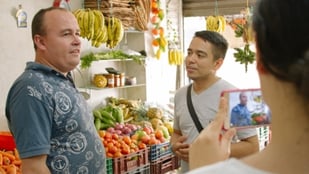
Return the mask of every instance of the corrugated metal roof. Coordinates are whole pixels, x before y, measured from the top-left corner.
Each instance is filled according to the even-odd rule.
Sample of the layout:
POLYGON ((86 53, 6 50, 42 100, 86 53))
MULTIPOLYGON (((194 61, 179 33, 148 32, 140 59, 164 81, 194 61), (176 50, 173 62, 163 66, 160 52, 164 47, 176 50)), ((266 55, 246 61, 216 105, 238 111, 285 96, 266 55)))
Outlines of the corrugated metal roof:
POLYGON ((255 4, 256 0, 205 0, 183 0, 183 14, 185 17, 194 16, 204 16, 215 15, 216 7, 216 5, 218 10, 217 10, 219 15, 231 15, 240 13, 240 11, 247 7, 247 3, 248 1, 248 6, 251 6, 255 4))

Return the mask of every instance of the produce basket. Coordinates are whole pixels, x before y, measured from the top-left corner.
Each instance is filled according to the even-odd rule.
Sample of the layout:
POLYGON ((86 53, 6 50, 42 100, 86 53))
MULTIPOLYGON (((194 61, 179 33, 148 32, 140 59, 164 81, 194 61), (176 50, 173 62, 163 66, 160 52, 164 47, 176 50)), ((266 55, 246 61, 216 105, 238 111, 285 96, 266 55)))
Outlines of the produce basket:
POLYGON ((113 174, 113 159, 111 158, 107 158, 106 161, 106 174, 113 174))
POLYGON ((150 164, 149 164, 139 167, 136 169, 132 171, 127 173, 128 174, 150 174, 150 164))
POLYGON ((0 132, 0 150, 4 149, 7 150, 11 151, 15 149, 16 147, 16 145, 13 137, 11 133, 9 132, 4 131, 0 132))
POLYGON ((168 155, 158 159, 155 161, 150 163, 150 168, 151 174, 163 174, 167 172, 171 171, 180 167, 179 159, 174 155, 172 154, 170 154, 168 155))
POLYGON ((113 158, 113 170, 114 174, 121 174, 133 172, 137 169, 144 166, 145 165, 149 164, 148 157, 148 149, 146 148, 133 153, 128 154, 118 158, 113 158))
POLYGON ((152 145, 149 148, 148 146, 149 150, 149 161, 152 162, 167 155, 171 155, 172 154, 171 147, 169 142, 164 142, 164 143, 152 145))

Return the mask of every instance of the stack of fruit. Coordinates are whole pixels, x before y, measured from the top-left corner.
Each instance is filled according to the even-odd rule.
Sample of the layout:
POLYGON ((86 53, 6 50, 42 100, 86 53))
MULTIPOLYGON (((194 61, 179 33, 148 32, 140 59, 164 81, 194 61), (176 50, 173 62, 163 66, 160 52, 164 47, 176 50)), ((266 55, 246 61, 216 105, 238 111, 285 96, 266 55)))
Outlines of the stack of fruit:
POLYGON ((114 48, 122 40, 124 33, 124 29, 121 20, 115 17, 110 17, 106 19, 104 17, 101 11, 97 10, 85 9, 78 9, 74 11, 73 12, 73 13, 77 20, 80 28, 80 35, 82 38, 86 38, 87 40, 91 41, 92 46, 97 47, 101 46, 101 44, 106 43, 106 46, 110 48, 114 48))
POLYGON ((169 49, 168 56, 168 61, 169 65, 180 65, 182 64, 184 60, 184 56, 182 51, 178 49, 169 49))
POLYGON ((152 14, 151 20, 152 26, 151 30, 153 37, 152 45, 156 51, 155 52, 155 57, 158 59, 160 59, 162 51, 163 52, 165 52, 167 44, 167 41, 165 36, 164 29, 161 25, 161 23, 165 16, 164 11, 160 6, 160 1, 158 0, 152 0, 151 5, 151 16, 152 14))
POLYGON ((95 126, 97 130, 106 129, 110 127, 114 127, 116 124, 117 123, 124 123, 123 111, 121 107, 110 105, 106 105, 108 106, 101 107, 97 109, 93 110, 94 122, 95 126))
POLYGON ((226 20, 224 16, 209 16, 207 17, 206 18, 206 29, 210 31, 221 32, 225 31, 226 24, 226 20))

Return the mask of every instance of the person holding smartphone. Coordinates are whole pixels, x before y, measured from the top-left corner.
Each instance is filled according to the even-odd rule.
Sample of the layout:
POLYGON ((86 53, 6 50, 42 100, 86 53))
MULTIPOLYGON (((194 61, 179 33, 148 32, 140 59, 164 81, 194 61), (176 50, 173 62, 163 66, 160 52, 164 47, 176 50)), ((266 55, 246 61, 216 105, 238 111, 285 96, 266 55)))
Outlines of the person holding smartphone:
MULTIPOLYGON (((183 173, 189 171, 189 149, 190 145, 195 139, 198 136, 199 132, 195 125, 195 124, 191 117, 187 104, 187 100, 186 96, 190 91, 192 103, 199 121, 204 128, 213 120, 218 108, 221 92, 228 89, 236 89, 233 85, 222 79, 216 75, 216 71, 220 68, 223 62, 228 46, 226 39, 220 33, 209 31, 198 31, 193 38, 188 49, 188 54, 185 60, 186 69, 188 77, 193 81, 192 85, 192 89, 188 91, 188 86, 183 87, 178 90, 175 95, 174 131, 171 137, 172 150, 181 160, 181 172, 183 173)), ((240 142, 233 143, 231 157, 242 157, 258 151, 259 147, 256 129, 244 129, 236 132, 240 142)))
POLYGON ((234 127, 222 133, 222 126, 226 118, 227 112, 227 101, 223 97, 219 111, 215 119, 199 136, 191 145, 189 152, 190 168, 193 169, 189 174, 219 173, 230 174, 267 174, 272 173, 289 174, 293 173, 302 174, 307 174, 309 170, 308 164, 309 158, 309 65, 309 0, 258 0, 253 12, 253 28, 255 32, 256 50, 256 67, 259 77, 263 99, 268 106, 271 112, 271 129, 272 135, 271 141, 267 147, 260 152, 251 155, 241 159, 228 159, 230 142, 235 132, 234 127))

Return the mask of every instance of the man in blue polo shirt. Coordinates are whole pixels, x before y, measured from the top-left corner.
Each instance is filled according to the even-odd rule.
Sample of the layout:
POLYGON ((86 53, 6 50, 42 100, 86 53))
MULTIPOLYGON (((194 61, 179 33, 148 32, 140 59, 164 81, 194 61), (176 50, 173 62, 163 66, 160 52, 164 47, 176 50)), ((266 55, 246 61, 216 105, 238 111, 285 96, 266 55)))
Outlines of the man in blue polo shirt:
POLYGON ((233 107, 232 111, 231 112, 231 120, 232 126, 247 126, 251 125, 251 116, 250 112, 247 107, 247 103, 248 99, 246 94, 243 92, 242 91, 239 95, 240 103, 233 107))

